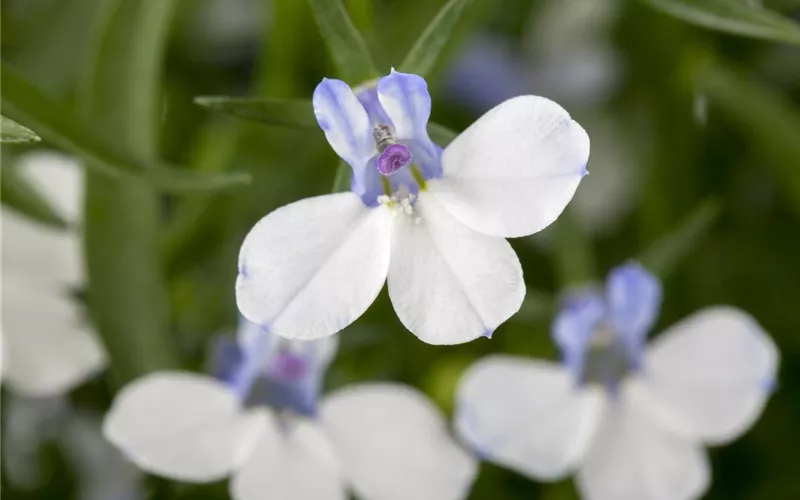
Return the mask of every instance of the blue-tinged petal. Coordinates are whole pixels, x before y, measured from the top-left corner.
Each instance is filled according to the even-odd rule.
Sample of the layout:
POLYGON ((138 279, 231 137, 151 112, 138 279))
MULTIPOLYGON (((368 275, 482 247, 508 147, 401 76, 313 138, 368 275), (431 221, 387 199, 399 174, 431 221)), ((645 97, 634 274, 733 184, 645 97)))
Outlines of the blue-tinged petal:
POLYGON ((425 178, 437 178, 441 176, 441 149, 430 140, 427 131, 427 124, 431 110, 431 101, 425 80, 417 75, 402 73, 392 70, 391 74, 378 81, 377 90, 378 97, 383 108, 393 124, 396 137, 411 148, 414 154, 414 162, 421 166, 425 178))
POLYGON ((210 364, 210 373, 217 379, 228 384, 232 384, 237 377, 245 357, 240 345, 235 339, 226 336, 222 336, 213 340, 210 364))
POLYGON ((391 120, 382 106, 379 99, 376 87, 371 86, 361 89, 356 89, 356 96, 366 111, 373 125, 380 124, 389 125, 393 125, 391 120))
POLYGON ((607 278, 606 291, 610 320, 614 329, 636 360, 646 336, 656 321, 660 310, 662 294, 661 282, 638 263, 631 263, 619 267, 612 270, 607 278))
POLYGON ((560 311, 555 318, 552 327, 552 337, 561 350, 564 362, 578 380, 582 379, 584 368, 584 358, 593 335, 606 316, 606 306, 602 296, 599 292, 592 290, 568 295, 564 300, 560 311))
POLYGON ((336 153, 349 164, 357 174, 365 168, 366 164, 375 152, 372 136, 370 120, 364 107, 347 84, 343 81, 325 78, 315 89, 312 100, 315 114, 318 122, 324 132, 329 143, 336 153))
POLYGON ((377 85, 378 97, 383 108, 393 123, 395 132, 398 138, 402 140, 409 140, 419 137, 427 137, 427 124, 431 110, 431 100, 425 80, 417 75, 402 73, 392 70, 391 74, 380 79, 377 85))

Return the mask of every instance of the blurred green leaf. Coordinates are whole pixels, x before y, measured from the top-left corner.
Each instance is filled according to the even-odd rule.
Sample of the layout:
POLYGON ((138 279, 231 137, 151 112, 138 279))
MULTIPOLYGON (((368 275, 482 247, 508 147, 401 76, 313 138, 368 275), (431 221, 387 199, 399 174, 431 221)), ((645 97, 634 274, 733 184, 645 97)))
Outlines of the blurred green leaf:
POLYGON ((311 101, 306 99, 239 98, 202 96, 194 99, 197 104, 211 110, 239 118, 269 125, 296 128, 318 128, 311 101))
POLYGON ((431 140, 438 145, 443 148, 450 144, 459 134, 442 125, 433 122, 429 122, 427 128, 431 140))
POLYGON ((454 30, 465 9, 471 5, 474 0, 449 0, 442 8, 411 48, 399 67, 399 71, 416 74, 424 77, 428 75, 437 63, 442 51, 452 36, 454 30))
POLYGON ((342 159, 337 167, 334 179, 332 190, 333 193, 349 191, 350 190, 351 174, 351 168, 349 164, 342 159))
POLYGON ((713 110, 717 110, 737 127, 742 135, 751 141, 757 151, 767 159, 766 165, 771 167, 775 178, 786 193, 796 212, 800 213, 800 130, 800 113, 792 102, 783 95, 766 84, 752 80, 742 72, 707 59, 704 63, 694 64, 693 81, 698 91, 707 97, 713 110))
POLYGON ((773 41, 800 44, 800 25, 788 18, 765 8, 758 2, 746 0, 641 0, 645 3, 658 10, 687 22, 715 30, 750 37, 773 41))
POLYGON ((595 280, 597 276, 595 262, 594 251, 590 241, 578 225, 572 208, 568 206, 554 224, 555 239, 554 254, 558 287, 562 290, 577 286, 584 286, 595 280))
POLYGON ((639 262, 652 272, 659 276, 663 280, 670 274, 683 258, 696 248, 709 231, 719 216, 722 210, 722 203, 717 198, 709 198, 700 204, 681 224, 676 230, 666 235, 657 241, 638 258, 639 262))
POLYGON ((0 172, 0 196, 2 203, 15 209, 43 223, 59 228, 67 228, 67 223, 44 195, 32 185, 24 176, 20 175, 17 168, 12 165, 4 165, 0 172))
MULTIPOLYGON (((267 125, 303 129, 311 129, 318 130, 319 126, 313 111, 313 106, 310 100, 298 99, 243 98, 202 96, 194 99, 197 104, 211 110, 234 117, 267 125)), ((434 142, 442 147, 446 146, 456 138, 458 133, 440 124, 430 122, 427 127, 429 135, 434 142)))
POLYGON ((526 291, 525 298, 519 311, 511 318, 515 321, 519 321, 527 323, 532 323, 537 322, 551 318, 556 310, 556 302, 554 298, 550 293, 528 287, 526 291))
MULTIPOLYGON (((89 172, 87 176, 85 232, 89 288, 88 300, 93 318, 111 358, 110 366, 116 383, 122 384, 151 371, 178 366, 177 352, 169 333, 168 296, 162 267, 160 229, 162 201, 158 192, 149 186, 89 172)), ((91 57, 78 95, 81 108, 96 124, 110 131, 140 157, 148 160, 143 166, 146 170, 158 157, 158 139, 161 98, 161 67, 168 30, 178 0, 161 0, 157 2, 143 2, 136 0, 106 0, 95 19, 91 57)))
POLYGON ((191 172, 161 168, 151 168, 135 154, 111 140, 107 131, 96 124, 82 118, 60 103, 55 101, 3 63, 0 69, 3 113, 33 129, 45 140, 69 152, 87 160, 87 166, 99 173, 117 179, 140 179, 159 188, 170 191, 220 189, 249 182, 249 176, 243 173, 221 174, 201 176, 191 172))
POLYGON ((341 0, 308 0, 315 19, 321 34, 326 43, 337 68, 343 78, 353 84, 363 83, 379 77, 381 73, 377 70, 367 46, 363 38, 352 21, 341 0))
POLYGON ((18 143, 37 142, 41 140, 39 136, 36 133, 29 129, 4 116, 0 116, 0 142, 5 143, 18 143))

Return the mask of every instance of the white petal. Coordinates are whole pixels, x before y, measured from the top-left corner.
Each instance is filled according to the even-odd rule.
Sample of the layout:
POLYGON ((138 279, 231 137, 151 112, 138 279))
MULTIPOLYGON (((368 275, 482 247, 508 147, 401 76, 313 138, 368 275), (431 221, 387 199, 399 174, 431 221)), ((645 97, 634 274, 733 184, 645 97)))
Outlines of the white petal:
POLYGON ((2 260, 4 287, 11 288, 20 283, 37 285, 43 288, 62 288, 66 292, 68 287, 82 284, 84 275, 82 251, 80 239, 77 235, 43 225, 11 209, 3 207, 0 213, 2 224, 2 260))
POLYGON ((508 237, 524 236, 540 231, 555 221, 572 198, 584 173, 589 154, 589 139, 583 128, 570 118, 569 114, 555 102, 537 96, 521 96, 506 101, 489 111, 453 141, 442 154, 443 178, 429 181, 428 188, 459 220, 476 230, 486 234, 508 237))
POLYGON ((518 258, 506 240, 476 232, 458 221, 429 194, 422 192, 415 205, 415 213, 411 216, 399 215, 396 220, 392 243, 392 257, 388 280, 390 298, 401 322, 423 341, 433 344, 455 344, 469 341, 483 335, 490 336, 494 329, 519 310, 525 293, 522 271, 518 258))
POLYGON ((718 443, 732 440, 750 427, 759 416, 769 395, 775 379, 778 363, 778 352, 773 342, 753 318, 740 310, 727 307, 716 307, 701 311, 668 329, 647 349, 645 365, 645 376, 651 390, 682 417, 695 435, 709 442, 718 443))
POLYGON ((458 391, 456 426, 460 436, 472 445, 482 457, 536 479, 558 479, 570 473, 580 464, 593 438, 605 404, 605 398, 599 388, 579 388, 567 370, 555 364, 509 356, 496 355, 485 358, 474 364, 462 378, 458 391))
POLYGON ((386 210, 367 208, 356 194, 348 192, 305 199, 277 209, 259 221, 249 233, 242 246, 239 259, 239 274, 236 285, 237 303, 242 314, 248 319, 282 336, 291 338, 312 339, 335 334, 361 316, 377 296, 386 278, 389 262, 391 221, 386 210))
POLYGON ((476 461, 450 436, 441 412, 421 393, 409 387, 396 384, 374 384, 358 385, 335 392, 322 401, 321 420, 342 459, 345 471, 359 497, 374 500, 452 500, 465 498, 476 473, 476 461))
POLYGON ((245 411, 236 396, 221 383, 210 377, 184 372, 157 372, 138 379, 124 387, 117 395, 104 421, 103 431, 106 438, 145 471, 179 480, 201 482, 219 480, 241 465, 249 456, 268 424, 268 419, 263 410, 245 411))
POLYGON ((590 500, 689 500, 699 498, 708 486, 710 473, 705 451, 697 444, 671 431, 661 420, 660 409, 643 388, 639 380, 629 379, 620 388, 619 398, 610 405, 603 423, 598 430, 595 441, 578 475, 578 486, 583 498, 590 500))
POLYGON ((83 208, 84 188, 84 171, 75 159, 56 152, 44 151, 34 151, 21 156, 15 161, 20 172, 54 207, 62 217, 71 222, 80 222, 83 208))
POLYGON ((235 475, 230 485, 231 497, 235 500, 289 499, 294 500, 346 500, 346 496, 339 463, 331 444, 318 424, 298 418, 284 423, 280 430, 274 422, 259 442, 252 456, 235 475))
POLYGON ((12 390, 30 396, 46 396, 64 393, 80 384, 104 368, 107 360, 104 350, 93 331, 82 322, 79 305, 71 302, 68 296, 60 296, 31 289, 20 284, 12 287, 5 283, 2 298, 3 379, 12 390))

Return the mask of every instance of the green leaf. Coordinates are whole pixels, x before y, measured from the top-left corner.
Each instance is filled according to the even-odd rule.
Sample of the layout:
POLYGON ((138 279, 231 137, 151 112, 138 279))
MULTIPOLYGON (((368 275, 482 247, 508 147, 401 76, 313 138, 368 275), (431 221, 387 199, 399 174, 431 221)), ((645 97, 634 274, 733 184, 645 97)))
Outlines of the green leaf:
POLYGON ((760 3, 746 0, 641 0, 645 3, 658 10, 690 23, 705 27, 714 30, 750 37, 785 43, 800 44, 800 25, 790 19, 763 7, 760 3))
POLYGON ((428 133, 432 141, 443 148, 450 144, 459 134, 442 125, 433 122, 429 122, 427 127, 428 133))
POLYGON ((306 99, 239 98, 202 96, 195 98, 195 103, 211 110, 245 120, 254 121, 262 124, 294 128, 311 128, 315 130, 318 126, 311 101, 306 99))
POLYGON ((597 278, 593 249, 590 241, 578 225, 573 210, 568 206, 555 223, 554 231, 555 235, 555 260, 558 286, 563 290, 576 286, 584 286, 597 278))
POLYGON ((712 112, 717 112, 737 127, 742 136, 753 145, 753 150, 765 158, 764 166, 771 168, 781 190, 786 194, 796 213, 800 214, 800 176, 797 171, 800 161, 800 114, 790 99, 764 83, 755 81, 743 72, 707 59, 704 63, 694 65, 693 82, 698 92, 706 96, 709 102, 712 112))
POLYGON ((0 197, 3 203, 40 222, 58 228, 66 228, 68 224, 51 204, 48 199, 23 176, 14 165, 4 165, 0 172, 0 197))
POLYGON ((80 117, 59 102, 55 101, 3 63, 0 67, 0 78, 2 90, 2 108, 5 115, 35 130, 45 140, 87 161, 87 166, 97 172, 115 179, 140 180, 164 190, 173 191, 216 189, 239 185, 250 181, 247 174, 236 173, 201 176, 192 172, 162 168, 152 168, 128 149, 113 141, 107 131, 98 125, 80 117))
POLYGON ((343 78, 353 84, 360 84, 374 79, 380 76, 365 42, 346 10, 341 0, 308 0, 322 37, 325 41, 336 66, 343 78))
MULTIPOLYGON (((305 99, 278 99, 253 97, 239 98, 220 96, 201 96, 194 99, 197 104, 211 110, 238 118, 267 125, 301 129, 311 129, 318 130, 319 126, 313 111, 312 101, 305 99)), ((430 122, 427 127, 431 139, 437 144, 444 148, 459 134, 440 124, 430 122)))
POLYGON ((0 116, 0 142, 5 143, 16 143, 37 142, 41 140, 39 136, 36 133, 29 129, 4 116, 0 116))
POLYGON ((722 205, 717 198, 709 198, 699 205, 681 224, 677 229, 658 240, 639 257, 639 262, 662 279, 667 277, 687 254, 699 245, 700 241, 705 237, 721 213, 722 205))
POLYGON ((428 75, 434 67, 439 59, 443 49, 451 38, 454 30, 465 9, 471 5, 474 0, 449 0, 442 8, 415 43, 399 67, 399 71, 416 74, 424 77, 428 75))
MULTIPOLYGON (((148 185, 128 182, 91 171, 87 176, 85 226, 85 242, 89 282, 88 301, 94 322, 109 352, 113 380, 120 385, 149 372, 179 366, 176 349, 169 331, 169 303, 162 265, 160 231, 162 200, 158 192, 148 185)), ((138 157, 147 159, 141 167, 148 170, 158 157, 158 128, 161 99, 161 67, 169 26, 178 0, 151 2, 123 0, 105 0, 95 19, 91 57, 79 89, 78 102, 83 112, 95 123, 112 133, 138 157)))
POLYGON ((351 174, 351 168, 349 164, 342 159, 337 167, 332 188, 332 193, 345 192, 350 190, 351 174))

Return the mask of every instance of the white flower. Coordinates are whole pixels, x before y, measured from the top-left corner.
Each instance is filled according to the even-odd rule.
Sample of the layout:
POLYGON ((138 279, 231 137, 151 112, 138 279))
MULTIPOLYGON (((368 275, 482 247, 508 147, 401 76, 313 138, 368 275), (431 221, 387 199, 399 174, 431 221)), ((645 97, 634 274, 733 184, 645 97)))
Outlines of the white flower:
MULTIPOLYGON (((31 396, 45 396, 66 392, 102 369, 106 362, 105 354, 95 335, 83 320, 80 305, 69 295, 84 282, 80 237, 76 231, 64 231, 45 226, 5 206, 1 210, 2 227, 2 373, 4 381, 10 389, 31 396)), ((22 175, 50 201, 66 220, 73 224, 79 223, 83 192, 81 169, 70 159, 54 153, 34 152, 19 158, 18 174, 22 175)))
POLYGON ((208 482, 231 476, 230 491, 235 500, 263 500, 346 499, 348 489, 369 500, 453 500, 465 497, 477 469, 473 458, 449 436, 444 418, 432 404, 416 390, 396 384, 380 383, 357 385, 338 390, 317 403, 322 376, 335 351, 334 337, 310 342, 284 340, 245 322, 236 344, 223 344, 219 352, 214 377, 184 372, 158 372, 133 381, 118 394, 104 424, 105 436, 133 461, 148 472, 190 482, 208 482))
POLYGON ((524 96, 513 98, 492 109, 442 150, 429 139, 426 128, 432 105, 425 81, 419 76, 393 72, 370 87, 354 91, 342 81, 325 79, 315 90, 313 101, 317 119, 333 149, 353 168, 351 191, 307 199, 279 208, 256 223, 241 247, 236 291, 238 307, 245 317, 286 338, 313 339, 335 334, 358 318, 372 303, 388 278, 388 293, 401 322, 423 341, 434 344, 456 344, 491 335, 494 329, 519 309, 525 292, 520 263, 505 238, 532 234, 551 224, 570 201, 584 173, 589 153, 589 140, 584 130, 557 104, 542 97, 524 96))
POLYGON ((660 306, 661 287, 657 280, 635 264, 616 269, 609 278, 605 297, 592 292, 570 301, 554 322, 554 336, 564 355, 564 366, 512 356, 492 356, 476 363, 466 374, 459 387, 457 430, 485 458, 536 479, 555 480, 576 471, 579 490, 587 500, 686 500, 699 498, 708 487, 710 472, 704 445, 718 445, 735 439, 756 421, 771 391, 777 369, 778 355, 775 345, 751 316, 731 307, 710 307, 669 328, 645 350, 643 340, 654 322, 660 306))

